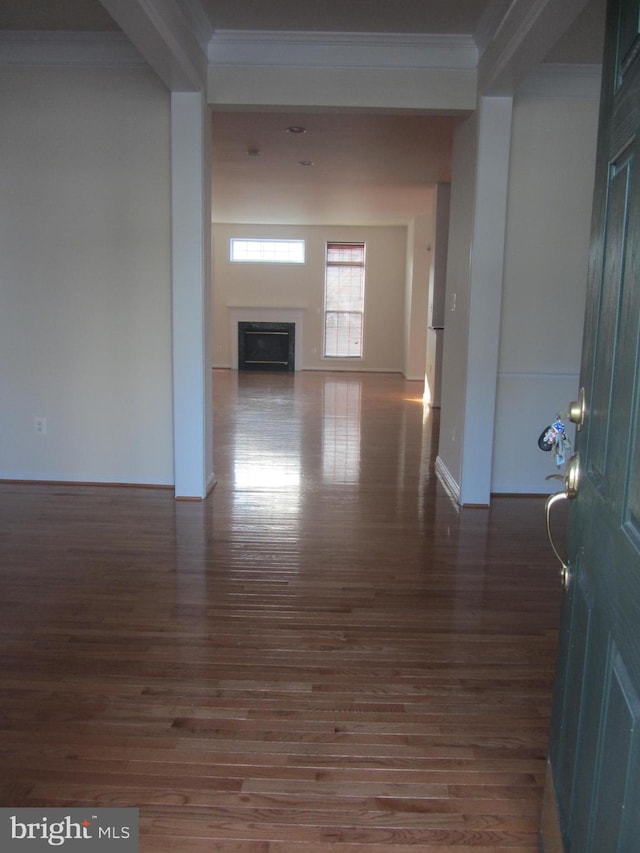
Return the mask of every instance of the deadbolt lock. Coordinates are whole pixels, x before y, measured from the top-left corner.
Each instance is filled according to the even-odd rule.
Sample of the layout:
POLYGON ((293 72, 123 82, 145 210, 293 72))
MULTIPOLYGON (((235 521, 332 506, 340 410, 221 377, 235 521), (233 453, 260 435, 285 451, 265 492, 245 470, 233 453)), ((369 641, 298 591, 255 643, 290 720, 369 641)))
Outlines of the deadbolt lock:
POLYGON ((577 431, 580 431, 584 423, 586 409, 585 398, 585 392, 584 387, 581 387, 578 395, 578 399, 569 404, 569 418, 572 423, 576 424, 577 431))

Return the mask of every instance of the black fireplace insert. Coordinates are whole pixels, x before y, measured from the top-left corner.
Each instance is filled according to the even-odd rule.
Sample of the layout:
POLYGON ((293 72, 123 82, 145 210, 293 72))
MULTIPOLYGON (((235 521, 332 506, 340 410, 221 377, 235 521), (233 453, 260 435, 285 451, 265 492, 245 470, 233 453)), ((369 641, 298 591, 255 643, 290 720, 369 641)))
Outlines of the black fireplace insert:
POLYGON ((238 322, 238 370, 247 370, 293 371, 295 367, 294 361, 295 347, 295 323, 263 322, 238 322))

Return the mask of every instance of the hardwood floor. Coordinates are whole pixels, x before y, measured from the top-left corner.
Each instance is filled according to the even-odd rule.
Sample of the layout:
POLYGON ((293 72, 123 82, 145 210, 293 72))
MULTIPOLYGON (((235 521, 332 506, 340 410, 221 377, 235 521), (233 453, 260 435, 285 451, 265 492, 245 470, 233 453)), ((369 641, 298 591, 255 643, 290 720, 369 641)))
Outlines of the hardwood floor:
POLYGON ((225 851, 241 853, 374 853, 407 851, 533 853, 537 845, 561 587, 545 536, 542 498, 495 499, 491 508, 456 510, 434 475, 438 411, 423 416, 418 385, 391 374, 249 373, 214 371, 216 489, 204 503, 174 502, 171 490, 0 483, 0 636, 2 663, 0 750, 0 805, 17 806, 139 806, 142 852, 225 851))

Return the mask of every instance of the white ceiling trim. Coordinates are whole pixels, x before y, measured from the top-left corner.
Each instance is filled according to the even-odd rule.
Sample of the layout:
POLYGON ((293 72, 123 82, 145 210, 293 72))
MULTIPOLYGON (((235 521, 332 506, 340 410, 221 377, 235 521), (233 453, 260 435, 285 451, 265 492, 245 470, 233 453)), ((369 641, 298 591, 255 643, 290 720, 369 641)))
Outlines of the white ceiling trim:
POLYGON ((518 89, 518 94, 557 98, 565 97, 598 99, 600 95, 601 77, 601 65, 596 65, 549 63, 541 63, 522 83, 518 89))
POLYGON ((454 34, 444 35, 288 32, 220 30, 214 33, 209 43, 208 58, 212 65, 261 65, 325 67, 368 67, 475 69, 478 61, 478 50, 471 36, 454 34))
POLYGON ((37 31, 0 31, 0 64, 17 65, 105 66, 137 66, 146 64, 144 59, 123 33, 115 32, 63 32, 37 31))

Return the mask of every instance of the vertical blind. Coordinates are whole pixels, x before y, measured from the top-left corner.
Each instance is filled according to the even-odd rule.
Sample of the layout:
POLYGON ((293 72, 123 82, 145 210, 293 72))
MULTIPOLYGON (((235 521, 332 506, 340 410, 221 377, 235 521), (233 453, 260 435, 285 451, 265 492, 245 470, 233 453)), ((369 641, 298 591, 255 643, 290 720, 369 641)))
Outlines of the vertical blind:
POLYGON ((325 291, 325 340, 324 353, 325 357, 363 357, 363 327, 365 271, 365 243, 327 243, 325 291))

